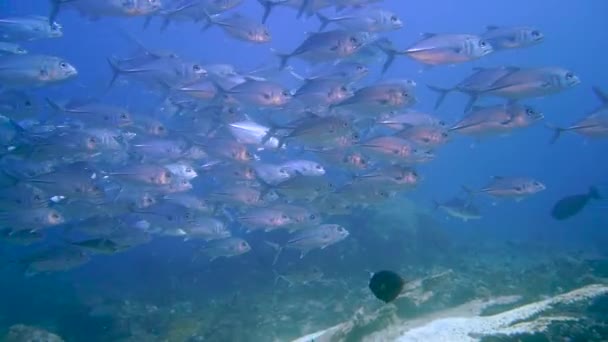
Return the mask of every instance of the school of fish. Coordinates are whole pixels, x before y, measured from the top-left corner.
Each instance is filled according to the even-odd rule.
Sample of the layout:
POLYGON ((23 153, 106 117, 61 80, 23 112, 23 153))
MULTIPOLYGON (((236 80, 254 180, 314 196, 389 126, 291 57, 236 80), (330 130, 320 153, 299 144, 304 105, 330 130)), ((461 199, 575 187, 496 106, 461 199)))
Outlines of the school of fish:
MULTIPOLYGON (((382 6, 381 0, 257 0, 264 10, 261 19, 238 10, 245 0, 51 0, 52 11, 47 16, 0 17, 0 240, 27 246, 44 239, 47 230, 62 229, 66 243, 20 260, 29 275, 62 271, 86 264, 94 255, 119 253, 161 236, 200 241, 200 253, 208 258, 237 257, 258 248, 274 248, 277 259, 295 249, 300 259, 313 250, 325 249, 348 238, 350 228, 336 223, 334 218, 364 207, 381 206, 386 200, 411 192, 424 179, 416 170, 418 164, 434 162, 435 152, 457 136, 501 136, 542 122, 543 110, 526 105, 525 100, 557 94, 582 83, 575 72, 561 66, 528 67, 504 66, 471 69, 470 75, 455 85, 428 85, 437 95, 436 109, 450 93, 462 93, 470 98, 459 121, 451 123, 416 109, 419 79, 371 79, 371 68, 380 67, 382 74, 391 68, 394 60, 404 55, 425 69, 465 63, 505 50, 531 48, 543 42, 544 33, 533 27, 487 27, 483 33, 426 33, 406 47, 397 47, 382 33, 406 29, 406 19, 382 6), (125 55, 118 51, 107 58, 108 89, 127 86, 149 92, 159 104, 153 113, 99 98, 37 97, 33 91, 44 86, 58 88, 79 78, 79 67, 58 54, 32 54, 19 45, 45 39, 61 39, 64 30, 79 30, 59 24, 66 11, 78 11, 84 21, 114 17, 143 21, 147 30, 167 31, 176 21, 200 27, 202 36, 221 33, 244 44, 266 44, 276 56, 264 70, 242 71, 238 64, 203 64, 194 56, 185 57, 159 47, 144 46, 130 32, 123 35, 137 48, 125 55), (319 29, 283 52, 272 48, 272 33, 265 23, 277 6, 293 8, 295 17, 319 21, 319 29), (487 97, 498 98, 498 105, 478 106, 477 100, 487 97), (263 234, 266 244, 254 245, 247 240, 253 234, 263 234), (311 72, 294 67, 300 63, 309 65, 311 72), (294 88, 284 82, 286 76, 299 85, 294 88), (48 113, 41 121, 40 112, 48 113)), ((462 195, 435 205, 449 215, 465 220, 482 218, 471 199, 483 196, 520 200, 546 189, 542 181, 526 176, 524 168, 519 175, 498 175, 481 187, 464 189, 462 195)), ((594 87, 601 106, 567 128, 548 125, 554 132, 552 143, 568 131, 591 137, 608 137, 608 95, 594 87)), ((292 283, 285 274, 276 277, 292 283)))

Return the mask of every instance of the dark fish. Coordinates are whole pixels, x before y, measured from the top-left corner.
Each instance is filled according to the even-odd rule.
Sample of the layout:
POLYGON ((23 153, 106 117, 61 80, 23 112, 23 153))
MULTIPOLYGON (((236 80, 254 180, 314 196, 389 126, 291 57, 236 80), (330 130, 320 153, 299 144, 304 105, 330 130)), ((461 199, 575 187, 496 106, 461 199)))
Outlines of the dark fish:
POLYGON ((591 187, 588 193, 584 194, 580 194, 568 196, 563 198, 556 202, 551 211, 551 216, 557 220, 564 220, 576 215, 582 211, 586 206, 591 199, 602 199, 596 187, 591 187))
POLYGON ((397 273, 390 271, 383 270, 378 272, 374 273, 369 283, 369 287, 375 297, 387 303, 391 302, 397 298, 401 292, 405 283, 403 279, 397 273))

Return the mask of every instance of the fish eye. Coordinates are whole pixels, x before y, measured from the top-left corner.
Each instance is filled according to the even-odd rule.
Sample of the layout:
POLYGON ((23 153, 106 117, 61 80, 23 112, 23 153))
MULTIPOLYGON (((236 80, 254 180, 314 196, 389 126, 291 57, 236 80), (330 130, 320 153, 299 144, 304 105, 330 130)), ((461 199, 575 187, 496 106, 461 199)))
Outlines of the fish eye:
POLYGON ((565 79, 570 79, 574 78, 574 74, 572 72, 568 72, 569 73, 566 73, 565 77, 567 78, 565 79))
POLYGON ((270 94, 264 93, 263 95, 264 99, 268 99, 267 100, 271 98, 270 94))
POLYGON ((320 165, 316 165, 315 168, 319 170, 323 169, 324 168, 320 165))
POLYGON ((62 62, 58 65, 63 69, 64 69, 68 68, 68 64, 66 62, 62 62))
POLYGON ((198 65, 196 63, 193 67, 193 70, 197 72, 201 70, 201 67, 198 65))
POLYGON ((487 43, 484 41, 480 41, 479 46, 482 47, 486 47, 487 43))
POLYGON ((240 246, 244 248, 248 246, 247 245, 245 242, 241 242, 240 245, 240 246))
POLYGON ((283 96, 288 97, 291 95, 289 91, 285 90, 282 92, 282 94, 283 96))
POLYGON ((403 91, 402 94, 403 97, 409 97, 409 93, 407 91, 403 91))
POLYGON ((448 137, 448 133, 447 132, 443 132, 441 135, 443 136, 441 137, 447 138, 448 137))
POLYGON ((533 115, 534 113, 535 112, 531 109, 527 109, 526 112, 527 115, 533 115))
POLYGON ((355 68, 359 71, 361 71, 365 69, 364 66, 360 65, 355 68))
POLYGON ((51 218, 56 219, 60 218, 58 217, 60 216, 56 213, 52 213, 51 216, 51 218))
POLYGON ((311 220, 315 220, 316 219, 316 215, 312 214, 309 216, 310 221, 311 220))
POLYGON ((534 37, 538 37, 540 36, 540 32, 536 30, 535 30, 531 32, 531 35, 534 37))
POLYGON ((351 37, 350 40, 351 43, 358 43, 358 39, 355 37, 351 37))
POLYGON ((439 121, 439 125, 444 126, 447 124, 443 121, 439 121))

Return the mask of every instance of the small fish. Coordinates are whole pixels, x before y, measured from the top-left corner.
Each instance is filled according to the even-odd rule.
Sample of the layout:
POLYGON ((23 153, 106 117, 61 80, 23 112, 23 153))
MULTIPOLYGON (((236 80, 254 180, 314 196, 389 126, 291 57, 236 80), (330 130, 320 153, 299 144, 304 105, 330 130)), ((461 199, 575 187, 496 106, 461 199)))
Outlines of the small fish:
POLYGON ((537 193, 546 189, 546 186, 542 183, 534 179, 526 177, 508 177, 494 176, 489 184, 478 190, 471 190, 467 188, 462 188, 468 193, 472 195, 478 193, 483 193, 500 198, 513 198, 518 201, 526 197, 537 193))
POLYGON ((218 258, 223 257, 228 258, 244 254, 250 251, 251 247, 248 242, 240 238, 231 237, 229 238, 212 241, 210 242, 202 248, 201 247, 200 253, 204 254, 208 257, 210 262, 218 258))
POLYGON ((6 17, 0 19, 0 40, 12 42, 29 41, 52 38, 58 38, 63 36, 62 26, 46 17, 30 15, 32 16, 14 17, 6 17))
POLYGON ((434 201, 434 208, 443 210, 449 215, 453 217, 458 218, 464 221, 481 219, 482 217, 480 213, 478 208, 473 205, 470 198, 465 199, 457 197, 445 202, 441 203, 434 201))
POLYGON ((43 273, 64 272, 81 266, 89 261, 90 257, 80 249, 74 247, 70 248, 62 247, 53 247, 48 249, 26 257, 18 261, 21 263, 27 265, 25 275, 29 277, 43 273))
POLYGON ((28 230, 14 230, 10 228, 0 229, 0 240, 16 245, 27 246, 37 243, 43 240, 44 236, 42 232, 35 230, 34 231, 28 230))
POLYGON ((411 106, 417 102, 414 92, 415 83, 408 80, 402 81, 387 81, 378 83, 370 86, 364 87, 354 92, 353 96, 346 99, 330 107, 331 108, 347 108, 359 113, 373 113, 379 111, 387 111, 411 106))
POLYGON ((518 104, 507 104, 505 105, 499 105, 484 107, 473 106, 470 112, 463 118, 451 127, 448 131, 473 136, 485 136, 503 134, 513 131, 515 129, 527 127, 543 119, 545 115, 532 107, 518 104))
POLYGON ((78 72, 76 68, 65 60, 59 57, 44 55, 39 55, 28 54, 24 55, 16 55, 0 56, 0 83, 8 87, 38 87, 66 81, 77 76, 78 72))
POLYGON ((555 143, 560 137, 562 133, 571 131, 590 138, 601 138, 608 137, 608 95, 603 93, 599 88, 594 87, 594 91, 596 95, 602 103, 601 107, 593 111, 592 112, 568 127, 559 127, 547 126, 555 131, 551 141, 551 143, 555 143))
POLYGON ((193 225, 184 228, 186 233, 185 240, 198 239, 202 239, 206 241, 220 240, 228 238, 232 235, 230 231, 222 221, 216 218, 210 217, 200 217, 196 219, 193 225))
POLYGON ((551 215, 554 219, 559 220, 565 220, 570 218, 580 213, 587 205, 590 200, 597 200, 602 199, 596 187, 591 187, 587 194, 580 194, 567 196, 561 199, 554 204, 551 211, 551 215))
POLYGON ((123 246, 119 245, 115 242, 110 239, 106 238, 94 238, 90 239, 76 242, 68 242, 72 245, 90 252, 98 254, 114 254, 123 250, 130 246, 123 246))
POLYGON ((424 126, 435 126, 444 128, 448 125, 444 121, 429 113, 407 110, 401 114, 391 111, 387 115, 380 118, 377 123, 388 127, 395 130, 402 130, 409 127, 424 126))
POLYGON ((480 92, 480 96, 493 96, 505 98, 512 102, 528 98, 542 97, 560 92, 571 88, 581 83, 580 78, 571 71, 557 67, 541 67, 539 68, 523 68, 514 70, 508 74, 494 82, 491 86, 480 92))
POLYGON ((403 23, 397 14, 390 11, 378 8, 361 8, 347 13, 341 14, 335 17, 329 18, 318 12, 317 11, 317 16, 321 23, 318 31, 322 31, 325 27, 331 23, 334 23, 347 30, 353 31, 374 32, 385 32, 397 30, 403 27, 403 23))
POLYGON ((27 50, 14 43, 12 43, 0 41, 0 56, 7 55, 21 55, 26 54, 29 52, 27 50))
POLYGON ((237 85, 229 90, 221 89, 221 93, 234 98, 241 104, 263 108, 283 107, 289 103, 292 98, 292 94, 280 84, 268 81, 263 81, 249 80, 244 83, 237 85))
POLYGON ((324 249, 329 246, 337 243, 345 239, 349 236, 349 232, 343 227, 337 224, 323 224, 318 226, 298 231, 292 235, 285 245, 281 246, 272 243, 268 243, 274 247, 277 251, 272 265, 276 264, 277 260, 283 249, 287 248, 300 250, 300 259, 313 249, 324 249))
POLYGON ((426 33, 422 35, 422 39, 415 43, 407 49, 403 51, 392 49, 383 48, 388 57, 381 71, 386 72, 392 63, 395 55, 406 55, 430 67, 439 65, 452 64, 467 62, 480 58, 489 54, 494 51, 491 44, 479 36, 468 34, 442 34, 426 33))
POLYGON ((265 208, 253 208, 248 210, 244 213, 239 215, 237 219, 240 223, 244 225, 246 231, 249 232, 256 230, 263 230, 267 232, 269 231, 278 229, 291 223, 291 219, 283 210, 272 207, 265 208))
POLYGON ((544 39, 544 34, 539 30, 533 27, 521 26, 507 27, 491 26, 487 26, 486 32, 481 35, 482 38, 490 43, 494 50, 501 50, 527 47, 541 43, 544 39))
POLYGON ((288 173, 304 175, 305 176, 321 176, 325 175, 325 168, 320 164, 316 162, 308 160, 291 160, 281 164, 280 167, 288 173))
POLYGON ((442 88, 429 85, 428 88, 439 94, 435 106, 435 110, 441 105, 448 94, 454 92, 460 92, 470 97, 464 111, 468 112, 473 105, 477 100, 481 93, 485 91, 502 78, 509 74, 518 70, 517 68, 511 67, 478 68, 473 68, 474 72, 456 85, 450 88, 442 88))
POLYGON ((128 1, 118 0, 106 0, 102 1, 96 0, 51 0, 52 6, 48 21, 53 22, 61 11, 66 7, 72 8, 78 11, 81 15, 89 18, 95 20, 103 16, 118 17, 123 17, 146 16, 154 13, 162 8, 161 0, 132 0, 128 1))
POLYGON ((288 54, 278 54, 280 61, 280 68, 284 70, 290 58, 297 57, 306 60, 313 64, 344 58, 354 54, 365 42, 364 36, 359 33, 355 33, 344 30, 333 30, 324 32, 310 34, 295 50, 288 54))
POLYGON ((209 15, 207 18, 207 24, 205 28, 216 25, 223 29, 228 34, 233 37, 240 40, 255 43, 267 43, 271 41, 272 37, 268 28, 263 24, 258 23, 254 20, 239 14, 233 14, 233 16, 222 19, 218 19, 209 15))

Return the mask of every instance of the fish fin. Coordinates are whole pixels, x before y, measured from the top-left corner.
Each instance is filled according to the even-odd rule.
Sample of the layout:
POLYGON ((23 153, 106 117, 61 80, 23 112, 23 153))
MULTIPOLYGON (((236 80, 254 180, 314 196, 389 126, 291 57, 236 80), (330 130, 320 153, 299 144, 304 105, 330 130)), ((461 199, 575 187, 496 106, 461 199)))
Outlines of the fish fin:
POLYGON ((423 38, 421 39, 426 39, 431 38, 435 36, 437 36, 437 34, 435 33, 424 32, 419 35, 423 38))
POLYGON ((440 207, 440 203, 437 201, 433 199, 432 201, 433 207, 433 211, 435 211, 439 209, 440 207))
POLYGON ((303 0, 298 10, 298 12, 296 18, 301 18, 305 11, 309 8, 310 8, 310 0, 303 0))
POLYGON ((300 257, 298 258, 302 259, 307 255, 310 250, 309 249, 305 249, 300 251, 300 257))
POLYGON ((603 107, 608 106, 608 94, 602 91, 599 87, 595 86, 592 89, 597 98, 602 102, 602 105, 603 107))
POLYGON ((599 192, 597 188, 595 186, 591 186, 589 190, 589 197, 595 199, 602 199, 602 197, 599 192))
POLYGON ((273 49, 271 49, 271 53, 272 51, 279 59, 279 68, 280 70, 284 70, 287 66, 287 64, 289 60, 292 56, 292 54, 286 54, 280 53, 273 49))
POLYGON ((50 24, 54 23, 60 11, 61 7, 62 4, 71 2, 76 0, 51 0, 51 11, 49 15, 49 24, 50 24))
POLYGON ((279 4, 279 2, 275 2, 268 0, 258 0, 259 3, 263 6, 264 10, 262 18, 262 24, 264 24, 267 20, 274 7, 275 6, 279 4))
POLYGON ((279 257, 284 248, 284 246, 279 245, 279 244, 268 241, 265 241, 266 244, 273 248, 276 252, 272 265, 274 266, 278 260, 279 257))
POLYGON ((111 68, 112 72, 112 77, 106 89, 110 89, 114 84, 122 72, 122 71, 118 65, 116 60, 108 56, 107 60, 111 68))
POLYGON ((56 102, 47 97, 46 96, 45 100, 47 103, 53 110, 54 111, 59 113, 67 111, 65 110, 67 109, 56 102))
POLYGON ((320 32, 324 30, 332 21, 331 19, 324 15, 319 12, 317 12, 316 15, 320 22, 320 25, 318 31, 320 32))
POLYGON ((568 130, 564 128, 562 128, 548 124, 544 125, 548 128, 553 130, 553 134, 549 142, 550 144, 554 144, 561 136, 562 133, 568 130))
POLYGON ((464 185, 461 185, 461 189, 469 196, 473 196, 475 193, 475 191, 464 185))
POLYGON ((489 31, 491 31, 499 29, 500 27, 496 25, 488 25, 487 27, 486 25, 486 30, 489 31))
POLYGON ((439 108, 439 107, 442 103, 447 95, 451 92, 454 91, 454 88, 442 88, 430 85, 426 86, 432 91, 437 93, 438 95, 434 108, 435 109, 439 108))
POLYGON ((476 94, 469 94, 469 99, 466 104, 464 109, 465 113, 470 111, 471 110, 477 110, 481 108, 481 106, 475 106, 474 103, 478 100, 479 96, 476 94))

